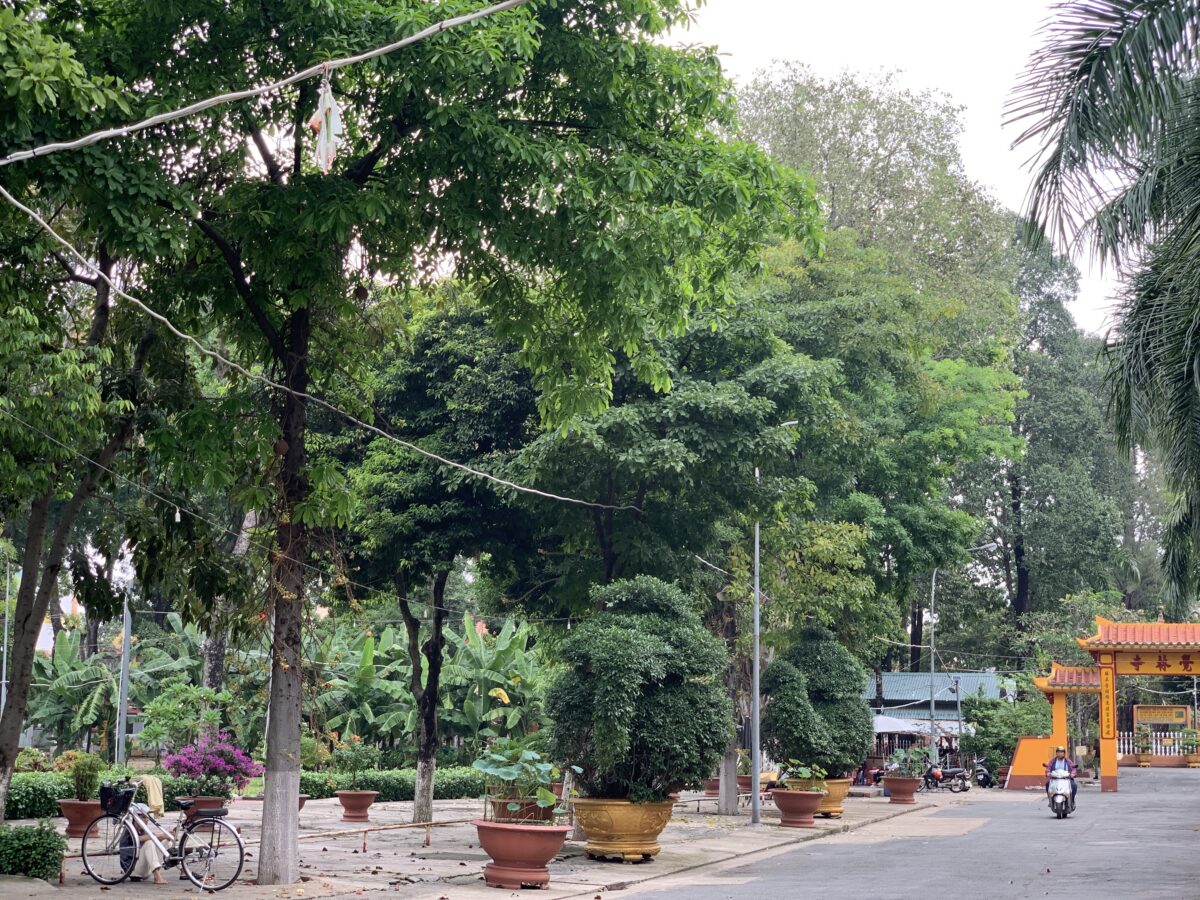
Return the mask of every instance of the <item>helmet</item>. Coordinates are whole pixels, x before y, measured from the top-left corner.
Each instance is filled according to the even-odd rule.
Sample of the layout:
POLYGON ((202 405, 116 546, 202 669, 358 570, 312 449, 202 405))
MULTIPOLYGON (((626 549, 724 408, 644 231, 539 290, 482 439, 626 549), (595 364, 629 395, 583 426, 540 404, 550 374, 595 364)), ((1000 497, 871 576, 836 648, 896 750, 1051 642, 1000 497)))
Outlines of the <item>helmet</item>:
POLYGON ((1060 745, 1055 748, 1055 752, 1065 752, 1065 747, 1060 745))

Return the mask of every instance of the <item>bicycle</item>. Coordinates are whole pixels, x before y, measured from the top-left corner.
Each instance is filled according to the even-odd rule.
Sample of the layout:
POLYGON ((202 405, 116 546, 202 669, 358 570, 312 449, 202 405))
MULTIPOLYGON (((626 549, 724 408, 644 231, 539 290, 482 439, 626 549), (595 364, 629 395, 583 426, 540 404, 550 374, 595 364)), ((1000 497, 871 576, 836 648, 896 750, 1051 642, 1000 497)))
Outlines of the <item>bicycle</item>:
POLYGON ((238 878, 244 865, 245 849, 240 833, 221 818, 228 814, 228 809, 201 810, 189 821, 184 814, 193 801, 174 801, 181 811, 179 819, 172 831, 167 831, 144 806, 133 801, 141 782, 127 779, 115 784, 106 783, 101 787, 100 798, 103 813, 92 822, 83 838, 81 853, 85 870, 96 881, 104 885, 116 885, 128 878, 133 870, 142 846, 139 835, 145 835, 164 855, 163 869, 170 869, 179 864, 184 875, 200 889, 211 892, 226 888, 238 878))

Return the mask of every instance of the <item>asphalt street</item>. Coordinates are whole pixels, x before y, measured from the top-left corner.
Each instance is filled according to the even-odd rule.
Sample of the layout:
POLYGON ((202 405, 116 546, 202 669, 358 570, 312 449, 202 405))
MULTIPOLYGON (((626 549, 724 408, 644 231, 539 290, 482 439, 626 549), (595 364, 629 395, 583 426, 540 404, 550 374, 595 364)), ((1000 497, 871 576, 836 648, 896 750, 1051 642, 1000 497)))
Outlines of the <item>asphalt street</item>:
POLYGON ((1200 898, 1200 770, 1121 769, 1119 792, 1102 795, 1097 788, 1080 788, 1077 812, 1064 821, 1054 819, 1040 794, 971 790, 960 803, 945 797, 947 805, 901 817, 853 832, 808 843, 779 853, 685 873, 630 891, 630 895, 708 900, 819 897, 825 900, 876 898, 983 898, 989 900, 1042 897, 1099 900, 1114 898, 1200 898))

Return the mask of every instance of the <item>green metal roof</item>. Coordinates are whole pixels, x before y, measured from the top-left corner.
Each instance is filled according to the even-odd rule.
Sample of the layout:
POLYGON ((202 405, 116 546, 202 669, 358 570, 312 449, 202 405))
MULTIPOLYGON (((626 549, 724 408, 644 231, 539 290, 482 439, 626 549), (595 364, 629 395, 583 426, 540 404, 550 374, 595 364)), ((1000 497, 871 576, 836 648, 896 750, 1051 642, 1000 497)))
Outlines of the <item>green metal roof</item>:
MULTIPOLYGON (((939 673, 934 673, 935 705, 948 704, 953 707, 955 703, 952 675, 958 677, 962 699, 980 695, 988 699, 999 699, 1003 696, 1011 696, 1015 690, 1013 682, 992 672, 939 673)), ((926 672, 883 672, 882 677, 885 706, 922 700, 928 701, 930 694, 930 674, 926 672)), ((869 674, 861 696, 872 704, 876 698, 876 684, 874 674, 869 674)), ((929 718, 927 705, 924 718, 929 718)))

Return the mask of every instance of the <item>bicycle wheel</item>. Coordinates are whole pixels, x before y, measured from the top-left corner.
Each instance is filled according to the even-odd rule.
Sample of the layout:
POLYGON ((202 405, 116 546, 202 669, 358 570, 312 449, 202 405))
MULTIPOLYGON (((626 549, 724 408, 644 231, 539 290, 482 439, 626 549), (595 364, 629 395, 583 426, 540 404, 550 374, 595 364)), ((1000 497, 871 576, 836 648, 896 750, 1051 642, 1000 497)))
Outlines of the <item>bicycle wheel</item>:
POLYGON ((115 885, 125 880, 133 870, 137 858, 138 844, 133 830, 123 817, 105 813, 93 821, 82 840, 81 851, 82 860, 87 873, 100 884, 115 885))
POLYGON ((200 818, 186 826, 179 847, 182 870, 192 883, 203 890, 214 891, 226 888, 238 878, 244 864, 244 845, 234 828, 220 819, 200 818))

